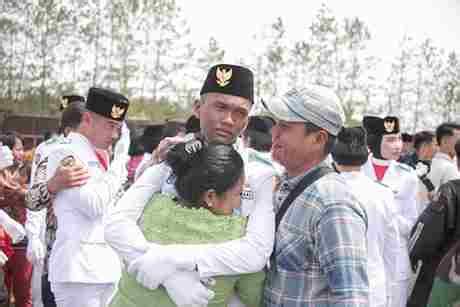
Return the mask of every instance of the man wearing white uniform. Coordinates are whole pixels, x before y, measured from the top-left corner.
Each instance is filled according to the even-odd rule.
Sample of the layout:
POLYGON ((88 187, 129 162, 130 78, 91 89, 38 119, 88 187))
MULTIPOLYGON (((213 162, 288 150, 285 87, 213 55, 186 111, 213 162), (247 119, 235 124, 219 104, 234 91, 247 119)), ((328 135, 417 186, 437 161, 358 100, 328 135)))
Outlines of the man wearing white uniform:
MULTIPOLYGON (((237 146, 245 163, 246 184, 242 196, 242 213, 249 216, 245 237, 240 239, 216 245, 189 246, 175 245, 161 246, 146 241, 136 224, 137 219, 153 193, 161 191, 174 193, 174 178, 169 171, 162 176, 163 184, 153 185, 159 175, 154 168, 147 168, 124 195, 107 221, 105 230, 106 240, 122 257, 127 262, 130 273, 136 275, 139 282, 152 290, 162 283, 177 305, 194 304, 203 300, 195 300, 199 292, 206 293, 198 279, 220 275, 240 274, 260 271, 266 264, 272 251, 274 238, 274 215, 272 201, 274 168, 244 153, 244 147, 237 146), (187 282, 182 278, 180 283, 173 283, 170 278, 180 274, 190 277, 187 282)), ((238 137, 246 127, 250 110, 253 103, 253 74, 248 68, 234 65, 220 64, 211 68, 201 90, 201 102, 194 105, 194 113, 200 120, 201 133, 199 137, 208 142, 215 142, 227 144, 235 143, 238 137)), ((167 147, 178 142, 182 142, 184 138, 165 138, 154 153, 154 159, 161 160, 167 147)), ((188 135, 185 139, 192 137, 188 135)))
POLYGON ((80 124, 75 132, 70 133, 66 140, 67 144, 60 145, 49 154, 46 173, 48 178, 52 177, 59 166, 77 164, 81 164, 88 170, 90 177, 87 183, 81 186, 59 191, 54 197, 53 204, 58 226, 56 236, 49 262, 49 279, 58 307, 103 307, 107 305, 114 291, 116 282, 120 279, 121 265, 116 254, 105 242, 103 225, 105 217, 113 204, 113 200, 127 178, 126 164, 128 160, 129 132, 124 125, 122 134, 114 149, 114 158, 109 167, 98 150, 106 150, 119 136, 120 128, 127 112, 129 101, 122 95, 105 89, 90 88, 85 108, 80 124))
POLYGON ((368 145, 372 154, 367 163, 363 165, 362 170, 368 177, 390 188, 394 194, 397 213, 396 219, 400 237, 400 246, 398 256, 396 281, 391 292, 391 298, 392 306, 399 307, 406 306, 409 284, 412 274, 408 252, 408 241, 412 227, 415 223, 418 216, 418 212, 416 203, 417 187, 418 180, 414 170, 410 167, 404 164, 397 162, 400 156, 402 146, 402 142, 399 127, 399 118, 389 116, 382 119, 382 118, 370 116, 365 116, 363 120, 363 125, 368 134, 368 145))
POLYGON ((52 307, 56 306, 50 287, 48 279, 48 260, 54 240, 57 226, 56 219, 53 212, 52 203, 52 195, 63 189, 85 184, 88 178, 87 170, 77 165, 70 167, 59 167, 52 179, 47 181, 46 171, 49 153, 56 147, 66 143, 66 136, 77 128, 80 123, 84 108, 84 97, 76 95, 71 95, 62 97, 61 106, 62 112, 59 137, 50 139, 40 144, 35 151, 32 165, 30 185, 26 195, 27 219, 25 226, 28 238, 27 255, 28 260, 33 264, 32 289, 32 298, 34 306, 52 307))
POLYGON ((453 123, 442 123, 436 130, 436 137, 439 147, 439 151, 434 156, 432 160, 430 174, 429 172, 428 177, 436 188, 437 189, 443 184, 448 181, 460 178, 460 174, 458 170, 457 165, 454 159, 456 157, 455 146, 456 142, 460 139, 460 125, 453 123))
POLYGON ((336 168, 350 187, 352 192, 365 207, 368 219, 367 239, 368 243, 368 266, 370 298, 370 307, 384 307, 391 306, 390 299, 392 285, 396 276, 396 264, 398 260, 399 244, 399 235, 396 220, 396 211, 393 194, 390 189, 372 180, 360 172, 360 168, 368 159, 368 154, 365 130, 361 127, 343 128, 337 138, 337 142, 332 154, 336 168))

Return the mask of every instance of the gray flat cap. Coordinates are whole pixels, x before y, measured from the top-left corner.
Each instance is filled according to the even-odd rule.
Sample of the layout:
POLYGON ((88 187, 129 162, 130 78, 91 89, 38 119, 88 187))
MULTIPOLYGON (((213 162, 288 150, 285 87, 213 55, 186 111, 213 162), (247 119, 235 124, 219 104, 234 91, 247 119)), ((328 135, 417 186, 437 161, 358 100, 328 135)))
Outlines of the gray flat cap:
POLYGON ((280 97, 278 97, 271 101, 263 102, 264 106, 268 112, 274 119, 292 122, 310 122, 327 131, 336 137, 344 124, 344 114, 343 109, 335 93, 330 89, 326 87, 315 85, 309 85, 300 89, 292 89, 280 97))

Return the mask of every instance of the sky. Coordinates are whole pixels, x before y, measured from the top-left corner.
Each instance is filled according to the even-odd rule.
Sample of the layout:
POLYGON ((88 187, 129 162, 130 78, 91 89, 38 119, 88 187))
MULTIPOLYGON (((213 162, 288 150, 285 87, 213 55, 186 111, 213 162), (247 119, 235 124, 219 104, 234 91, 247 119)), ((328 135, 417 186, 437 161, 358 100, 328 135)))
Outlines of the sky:
POLYGON ((230 62, 250 55, 252 49, 261 47, 254 44, 253 35, 260 32, 266 26, 275 21, 277 17, 281 17, 287 29, 287 35, 292 39, 298 39, 303 37, 307 26, 311 24, 314 16, 322 3, 326 4, 336 17, 358 17, 368 25, 372 36, 368 52, 382 59, 383 63, 389 63, 398 52, 398 47, 405 34, 413 37, 415 41, 420 42, 426 38, 431 38, 435 45, 450 51, 455 49, 460 52, 460 0, 329 0, 325 1, 309 0, 301 1, 285 0, 281 1, 259 0, 229 0, 225 1, 207 0, 192 1, 188 0, 177 0, 183 11, 183 15, 191 27, 192 39, 199 45, 205 46, 211 36, 215 37, 226 52, 225 60, 230 62))

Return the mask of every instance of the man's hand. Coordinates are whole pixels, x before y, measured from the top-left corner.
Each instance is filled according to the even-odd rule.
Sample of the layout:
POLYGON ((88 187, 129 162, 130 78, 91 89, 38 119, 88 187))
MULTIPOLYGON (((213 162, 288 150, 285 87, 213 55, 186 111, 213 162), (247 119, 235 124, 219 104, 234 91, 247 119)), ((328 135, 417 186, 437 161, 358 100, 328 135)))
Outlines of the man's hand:
POLYGON ((155 289, 167 279, 177 272, 182 270, 189 271, 193 271, 195 267, 195 261, 191 253, 187 252, 187 248, 180 245, 162 245, 151 243, 147 252, 130 263, 128 267, 128 272, 136 277, 136 279, 140 284, 149 289, 155 289))
POLYGON ((44 245, 39 238, 35 237, 36 238, 31 238, 28 242, 26 253, 26 256, 29 261, 33 264, 40 264, 44 259, 46 255, 46 250, 44 245))
POLYGON ((48 190, 51 194, 55 194, 60 191, 67 188, 77 187, 86 184, 90 176, 88 170, 80 164, 76 163, 74 165, 68 166, 59 166, 56 171, 52 178, 47 183, 48 190))
POLYGON ((167 137, 161 140, 159 144, 156 149, 152 152, 152 159, 154 164, 158 163, 164 160, 169 149, 171 148, 175 145, 180 143, 184 143, 186 141, 184 137, 178 136, 174 136, 176 137, 167 137))
POLYGON ((181 271, 166 279, 163 285, 172 301, 178 306, 207 306, 209 302, 214 296, 214 292, 205 287, 200 281, 198 272, 193 272, 181 271))

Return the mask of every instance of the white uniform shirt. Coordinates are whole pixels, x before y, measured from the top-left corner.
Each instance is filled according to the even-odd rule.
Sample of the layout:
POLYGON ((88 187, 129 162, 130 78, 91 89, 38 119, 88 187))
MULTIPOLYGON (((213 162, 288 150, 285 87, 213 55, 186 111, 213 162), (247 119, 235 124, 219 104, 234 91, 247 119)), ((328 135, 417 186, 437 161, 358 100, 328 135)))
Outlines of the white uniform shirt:
POLYGON ((454 160, 450 156, 446 154, 441 152, 437 152, 432 160, 430 174, 429 172, 428 177, 431 181, 437 190, 442 184, 443 184, 451 180, 458 179, 460 178, 460 174, 458 170, 457 166, 454 160))
POLYGON ((380 184, 373 181, 365 175, 359 172, 344 172, 339 175, 344 178, 351 189, 351 191, 356 197, 365 207, 368 219, 367 241, 368 243, 368 269, 370 289, 370 307, 385 307, 391 292, 391 286, 395 280, 396 276, 396 261, 398 261, 399 245, 399 234, 396 222, 397 211, 395 207, 394 196, 390 189, 380 184))
MULTIPOLYGON (((197 247, 193 250, 201 278, 222 275, 239 274, 260 271, 266 264, 272 251, 274 242, 274 224, 273 195, 274 169, 260 161, 248 159, 247 153, 239 151, 245 161, 246 185, 243 193, 242 206, 243 214, 249 214, 248 222, 245 236, 239 239, 217 244, 208 244, 197 247)), ((106 239, 117 252, 129 263, 148 250, 148 244, 137 224, 144 208, 154 193, 161 192, 174 192, 174 178, 171 174, 171 169, 163 163, 146 168, 144 172, 124 194, 107 220, 106 227, 106 239)))
MULTIPOLYGON (((389 164, 383 179, 379 182, 392 190, 394 194, 397 215, 396 219, 400 236, 400 251, 396 277, 397 281, 405 280, 411 277, 412 273, 408 252, 408 242, 411 230, 418 217, 418 213, 416 200, 418 179, 413 168, 395 161, 385 161, 389 164)), ((374 168, 371 161, 375 158, 370 157, 368 161, 362 168, 363 173, 371 179, 377 181, 374 168)))
POLYGON ((63 282, 89 283, 93 284, 104 283, 114 283, 118 281, 121 275, 121 266, 118 256, 108 245, 105 241, 103 223, 114 198, 123 181, 109 172, 105 172, 96 155, 94 148, 86 137, 78 133, 71 133, 68 137, 69 143, 56 148, 49 154, 47 172, 48 179, 52 177, 63 159, 72 157, 88 169, 90 178, 86 184, 82 186, 63 190, 56 194, 53 202, 55 214, 57 218, 58 228, 50 259, 49 278, 52 283, 63 282))

